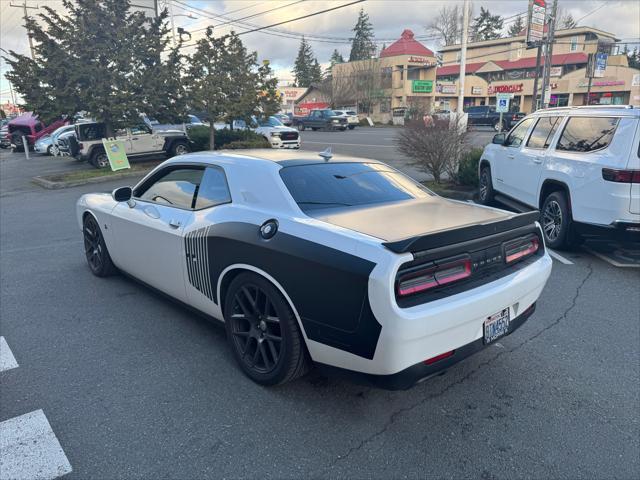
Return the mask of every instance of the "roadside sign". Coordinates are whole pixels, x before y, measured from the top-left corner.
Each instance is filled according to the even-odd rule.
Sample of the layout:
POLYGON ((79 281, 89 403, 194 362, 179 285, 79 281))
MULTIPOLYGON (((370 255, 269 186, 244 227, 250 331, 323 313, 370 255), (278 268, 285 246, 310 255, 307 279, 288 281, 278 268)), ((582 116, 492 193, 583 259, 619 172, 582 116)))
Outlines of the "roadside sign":
POLYGON ((510 99, 514 96, 508 93, 497 93, 496 96, 496 112, 502 113, 506 113, 509 111, 509 107, 510 99))
POLYGON ((114 171, 131 168, 126 154, 125 145, 123 141, 119 140, 113 140, 101 139, 110 164, 112 171, 114 171))
POLYGON ((433 80, 413 80, 412 85, 412 93, 431 93, 433 89, 433 80))
POLYGON ((599 78, 604 77, 607 64, 608 55, 605 53, 599 52, 595 54, 594 62, 595 64, 594 68, 593 77, 599 78))
POLYGON ((527 29, 526 41, 528 45, 533 45, 541 42, 544 36, 544 28, 546 16, 546 0, 530 0, 529 3, 527 29))

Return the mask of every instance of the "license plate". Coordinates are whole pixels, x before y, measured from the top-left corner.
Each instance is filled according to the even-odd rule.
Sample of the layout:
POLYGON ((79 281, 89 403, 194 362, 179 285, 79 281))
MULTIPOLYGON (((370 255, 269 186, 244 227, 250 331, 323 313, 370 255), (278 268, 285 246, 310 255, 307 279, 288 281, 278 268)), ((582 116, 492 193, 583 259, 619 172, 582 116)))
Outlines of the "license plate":
POLYGON ((509 308, 506 308, 496 313, 487 318, 484 322, 484 343, 488 344, 507 334, 510 321, 510 315, 509 308))

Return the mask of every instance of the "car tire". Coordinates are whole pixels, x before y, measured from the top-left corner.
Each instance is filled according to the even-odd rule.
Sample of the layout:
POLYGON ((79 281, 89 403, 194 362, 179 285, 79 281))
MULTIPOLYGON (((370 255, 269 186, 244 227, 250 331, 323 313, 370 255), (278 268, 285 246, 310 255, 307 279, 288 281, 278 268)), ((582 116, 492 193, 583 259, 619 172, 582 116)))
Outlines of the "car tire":
POLYGON ((83 222, 83 235, 85 254, 91 272, 98 277, 105 277, 114 274, 117 270, 113 264, 98 223, 93 215, 87 214, 83 222))
POLYGON ((182 141, 176 141, 172 146, 170 150, 171 156, 176 156, 183 155, 189 153, 190 153, 191 150, 189 146, 186 142, 182 141))
POLYGON ((104 150, 98 150, 91 155, 90 162, 95 168, 102 169, 107 167, 110 165, 108 157, 104 150))
POLYGON ((319 129, 316 127, 312 127, 312 129, 311 127, 312 131, 316 131, 319 129))
POLYGON ((48 148, 47 146, 46 155, 50 156, 54 156, 53 155, 52 151, 53 153, 52 147, 53 147, 51 144, 48 148))
POLYGON ((348 127, 350 129, 348 130, 352 130, 355 129, 355 125, 352 125, 348 127))
POLYGON ((21 135, 15 134, 11 136, 11 142, 13 146, 12 148, 12 152, 23 152, 24 148, 21 135))
POLYGON ((483 166, 481 169, 479 179, 479 191, 478 195, 479 201, 482 205, 491 205, 493 202, 495 193, 492 184, 491 169, 487 166, 483 166))
POLYGON ((245 272, 235 277, 229 286, 225 298, 224 310, 225 326, 228 340, 235 358, 243 372, 254 381, 263 385, 275 385, 288 382, 302 376, 309 370, 310 360, 295 316, 287 301, 276 287, 264 278, 252 272, 245 272))
POLYGON ((305 128, 304 124, 300 123, 297 124, 297 129, 300 131, 305 131, 305 128))
POLYGON ((546 245, 551 248, 556 249, 567 249, 571 244, 572 232, 572 220, 570 208, 565 193, 560 191, 554 191, 547 196, 544 201, 540 213, 540 221, 542 228, 546 245))
POLYGON ((53 145, 49 147, 50 155, 55 156, 59 156, 60 154, 59 148, 55 145, 53 145))
POLYGON ((502 124, 502 128, 499 126, 501 125, 499 119, 498 122, 497 120, 493 126, 493 127, 496 132, 507 131, 508 131, 508 129, 505 122, 503 120, 502 124))

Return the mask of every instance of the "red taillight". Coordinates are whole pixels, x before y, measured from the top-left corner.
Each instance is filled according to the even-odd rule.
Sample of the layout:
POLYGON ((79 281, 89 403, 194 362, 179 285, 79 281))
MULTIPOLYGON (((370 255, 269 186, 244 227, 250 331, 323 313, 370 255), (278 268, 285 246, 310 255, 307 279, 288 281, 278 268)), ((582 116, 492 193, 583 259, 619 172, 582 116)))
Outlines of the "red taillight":
POLYGON ((403 275, 399 278, 397 286, 397 292, 399 296, 405 296, 417 293, 454 282, 471 276, 471 260, 468 256, 459 260, 445 261, 440 265, 436 265, 414 272, 403 275))
POLYGON ((535 237, 529 237, 525 239, 519 239, 513 242, 508 243, 505 247, 505 262, 509 264, 534 254, 539 250, 539 238, 535 237))
POLYGON ((640 183, 640 170, 619 170, 615 169, 603 168, 602 171, 602 176, 604 180, 613 182, 622 183, 640 183))
POLYGON ((454 354, 455 350, 453 350, 441 354, 426 360, 423 362, 427 365, 430 365, 446 358, 450 357, 454 354))

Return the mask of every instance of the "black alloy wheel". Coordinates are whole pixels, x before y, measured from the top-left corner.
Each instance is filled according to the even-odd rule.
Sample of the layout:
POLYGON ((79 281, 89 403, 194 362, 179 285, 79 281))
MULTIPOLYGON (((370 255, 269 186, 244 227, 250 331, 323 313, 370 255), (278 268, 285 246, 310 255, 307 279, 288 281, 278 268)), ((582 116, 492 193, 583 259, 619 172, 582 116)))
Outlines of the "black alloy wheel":
POLYGON ((115 272, 115 268, 112 262, 102 235, 101 231, 97 222, 93 216, 88 214, 83 223, 83 234, 85 253, 86 258, 91 271, 95 275, 101 277, 110 275, 115 272))
POLYGON ((288 382, 306 373, 308 366, 307 353, 293 312, 280 292, 267 280, 253 273, 242 273, 233 280, 227 292, 224 310, 227 334, 233 353, 244 373, 253 380, 264 385, 273 385, 288 382))
POLYGON ((571 237, 569 233, 571 228, 571 215, 564 192, 556 191, 548 195, 543 203, 540 215, 540 221, 547 246, 557 249, 563 249, 569 247, 571 237))
POLYGON ((494 192, 492 185, 491 172, 488 167, 483 167, 480 172, 479 185, 479 200, 481 204, 486 205, 490 205, 493 201, 494 192))

